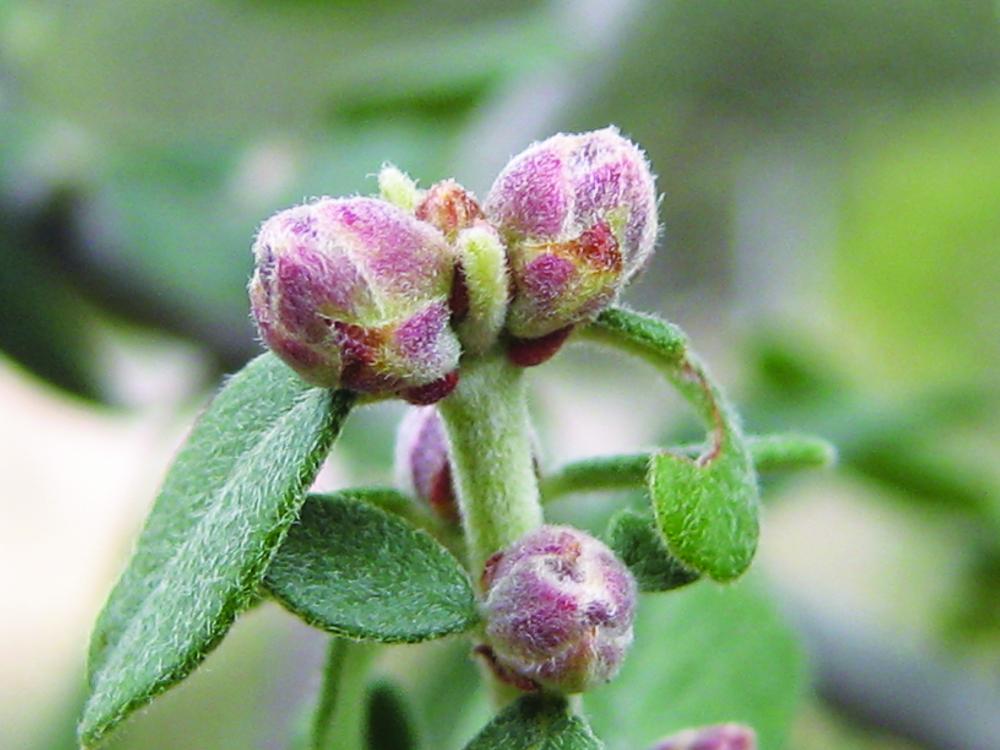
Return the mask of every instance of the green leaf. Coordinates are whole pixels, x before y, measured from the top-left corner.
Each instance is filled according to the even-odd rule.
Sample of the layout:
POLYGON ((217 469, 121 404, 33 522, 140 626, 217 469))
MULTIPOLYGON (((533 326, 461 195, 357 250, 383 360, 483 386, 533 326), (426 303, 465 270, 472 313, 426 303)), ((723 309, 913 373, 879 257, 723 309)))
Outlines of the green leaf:
POLYGON ((642 597, 638 608, 633 648, 616 680, 586 696, 586 707, 594 728, 612 750, 632 750, 650 747, 657 739, 687 727, 734 721, 754 726, 763 749, 780 750, 785 746, 789 729, 805 687, 804 661, 793 633, 783 621, 755 575, 740 582, 726 587, 700 584, 666 595, 649 595, 642 597))
POLYGON ((467 745, 465 750, 598 750, 604 746, 594 735, 583 719, 571 713, 564 697, 545 694, 531 694, 522 697, 506 709, 491 722, 467 745))
POLYGON ((353 393, 310 388, 272 354, 264 354, 250 363, 227 383, 200 419, 170 469, 129 564, 100 615, 92 637, 88 669, 91 691, 78 732, 84 745, 94 745, 131 712, 189 674, 225 634, 236 616, 251 603, 268 563, 297 514, 306 492, 355 400, 353 393))
POLYGON ((657 368, 692 405, 705 425, 708 435, 700 455, 693 459, 685 455, 666 452, 656 453, 649 462, 647 481, 657 525, 671 554, 685 566, 719 581, 729 581, 741 575, 749 566, 756 550, 759 531, 758 517, 759 495, 752 457, 733 410, 699 358, 690 350, 685 336, 677 327, 651 316, 638 314, 622 308, 612 308, 602 313, 583 333, 602 343, 610 344, 647 361, 657 368))
POLYGON ((647 479, 657 523, 671 553, 682 563, 719 581, 729 581, 739 576, 749 567, 756 550, 758 535, 758 492, 752 463, 742 441, 729 434, 724 440, 722 449, 710 461, 694 460, 666 452, 653 456, 647 479))
POLYGON ((389 642, 417 642, 465 631, 478 621, 474 593, 463 566, 434 537, 362 499, 369 491, 358 493, 347 490, 332 495, 310 496, 267 571, 263 584, 280 603, 309 623, 326 631, 351 638, 389 642))
POLYGON ((654 525, 653 519, 630 510, 622 510, 611 519, 607 535, 609 546, 630 569, 635 577, 641 591, 651 592, 675 589, 698 580, 699 574, 686 568, 671 555, 654 525))

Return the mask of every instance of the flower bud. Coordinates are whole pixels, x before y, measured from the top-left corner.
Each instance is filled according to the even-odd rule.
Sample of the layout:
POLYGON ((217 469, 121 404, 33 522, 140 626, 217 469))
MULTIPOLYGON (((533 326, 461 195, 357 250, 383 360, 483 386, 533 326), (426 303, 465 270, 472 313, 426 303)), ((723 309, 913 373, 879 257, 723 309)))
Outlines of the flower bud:
POLYGON ((657 233, 657 204, 654 180, 643 152, 612 127, 583 134, 560 134, 533 145, 511 160, 495 181, 483 206, 488 220, 496 226, 507 245, 515 291, 507 321, 509 333, 517 339, 537 339, 593 317, 614 300, 627 281, 643 266, 652 253, 657 233))
POLYGON ((602 542, 577 529, 564 526, 541 526, 487 561, 482 580, 486 645, 482 650, 499 677, 523 689, 547 688, 568 693, 580 692, 610 680, 617 672, 634 635, 632 629, 636 600, 636 585, 629 571, 602 542))
POLYGON ((456 181, 449 179, 434 184, 425 193, 415 211, 416 217, 437 227, 454 246, 458 263, 450 303, 456 330, 464 352, 481 355, 494 345, 505 322, 510 284, 508 279, 506 249, 496 230, 484 220, 484 214, 476 198, 456 181))
MULTIPOLYGON (((443 421, 437 408, 432 405, 413 407, 407 411, 400 423, 397 434, 395 454, 395 473, 397 486, 426 504, 442 519, 456 523, 461 519, 449 456, 447 437, 443 421)), ((538 437, 532 432, 533 464, 537 478, 540 474, 538 437)))
POLYGON ((253 248, 257 268, 250 284, 252 312, 263 341, 307 381, 325 387, 341 387, 372 394, 397 394, 417 403, 430 403, 445 396, 456 384, 460 345, 450 326, 449 300, 455 264, 454 253, 439 231, 384 200, 357 197, 342 199, 325 198, 277 213, 263 224, 253 248))
POLYGON ((506 250, 495 229, 484 221, 478 221, 458 232, 454 244, 459 260, 451 301, 455 327, 464 351, 473 354, 482 354, 494 345, 503 327, 508 306, 509 282, 507 267, 506 250))
POLYGON ((416 217, 440 229, 450 240, 454 239, 458 232, 471 226, 483 218, 483 211, 474 196, 454 180, 449 179, 434 184, 429 188, 416 208, 416 217))
POLYGON ((440 415, 434 405, 409 409, 401 422, 397 436, 395 463, 397 484, 430 507, 440 517, 453 523, 460 519, 449 460, 447 438, 440 415))
POLYGON ((731 723, 686 730, 661 740, 654 745, 650 750, 756 750, 757 744, 755 732, 751 727, 739 724, 731 723))

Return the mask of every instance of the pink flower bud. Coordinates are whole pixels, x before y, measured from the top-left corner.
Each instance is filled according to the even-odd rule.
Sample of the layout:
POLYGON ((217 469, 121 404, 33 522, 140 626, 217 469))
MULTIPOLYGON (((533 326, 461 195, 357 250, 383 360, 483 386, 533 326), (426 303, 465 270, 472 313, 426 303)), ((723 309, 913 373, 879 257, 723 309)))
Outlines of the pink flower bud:
POLYGON ((755 732, 751 727, 739 724, 730 723, 686 730, 661 740, 655 744, 651 750, 756 750, 757 744, 755 732))
POLYGON ((628 280, 645 264, 652 252, 657 232, 657 203, 654 180, 643 152, 612 127, 576 135, 559 134, 532 146, 511 160, 495 181, 483 206, 487 217, 499 230, 507 246, 515 291, 507 322, 509 332, 517 339, 535 339, 589 319, 612 302, 628 280))
POLYGON ((486 646, 481 649, 500 678, 524 689, 547 688, 569 693, 580 692, 610 680, 616 674, 633 639, 633 623, 636 600, 636 584, 630 572, 603 543, 581 531, 565 526, 543 526, 529 533, 487 562, 482 578, 486 646))
POLYGON ((449 460, 447 439, 441 417, 433 405, 409 409, 401 423, 397 437, 395 466, 398 484, 430 507, 440 517, 452 523, 460 520, 449 460))
POLYGON ((375 394, 398 394, 414 402, 429 403, 443 397, 455 386, 460 346, 450 326, 449 300, 455 263, 454 253, 439 231, 393 205, 378 199, 357 197, 342 199, 325 198, 280 212, 263 223, 253 247, 257 267, 250 285, 252 312, 263 341, 307 381, 325 387, 340 387, 375 394))

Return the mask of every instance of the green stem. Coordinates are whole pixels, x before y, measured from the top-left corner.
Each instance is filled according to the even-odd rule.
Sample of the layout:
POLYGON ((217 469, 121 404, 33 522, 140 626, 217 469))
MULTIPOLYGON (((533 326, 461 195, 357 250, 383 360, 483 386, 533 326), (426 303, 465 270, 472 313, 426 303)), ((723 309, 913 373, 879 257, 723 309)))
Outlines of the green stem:
POLYGON ((329 643, 319 697, 310 724, 309 750, 364 750, 366 742, 365 735, 365 702, 367 682, 366 675, 376 650, 373 645, 354 643, 339 637, 332 637, 329 643))
POLYGON ((589 340, 618 349, 644 360, 662 373, 692 406, 709 429, 711 438, 705 454, 699 459, 702 463, 710 461, 723 450, 733 437, 739 437, 735 414, 718 387, 710 377, 700 359, 689 347, 687 337, 680 328, 672 324, 620 308, 609 308, 602 313, 594 323, 579 330, 576 335, 578 339, 589 340))
MULTIPOLYGON (((645 488, 652 452, 596 457, 568 463, 542 479, 541 486, 542 503, 547 503, 574 492, 627 490, 645 488)), ((817 437, 793 434, 774 434, 759 436, 748 436, 746 440, 756 471, 771 472, 828 466, 835 461, 835 449, 826 441, 817 437)), ((693 459, 698 457, 704 447, 700 442, 670 447, 667 451, 693 459)))
POLYGON ((499 352, 490 355, 464 363, 462 377, 455 391, 439 405, 449 439, 451 460, 468 548, 469 566, 477 580, 487 558, 543 523, 537 479, 533 463, 531 431, 523 369, 510 364, 499 352))
POLYGON ((675 325, 621 308, 610 308, 578 333, 580 337, 616 347, 653 365, 690 403, 707 428, 706 440, 695 458, 663 451, 650 458, 647 481, 655 519, 671 554, 689 568, 724 583, 741 575, 752 562, 759 534, 759 499, 754 462, 735 413, 697 355, 689 349, 686 337, 675 325))

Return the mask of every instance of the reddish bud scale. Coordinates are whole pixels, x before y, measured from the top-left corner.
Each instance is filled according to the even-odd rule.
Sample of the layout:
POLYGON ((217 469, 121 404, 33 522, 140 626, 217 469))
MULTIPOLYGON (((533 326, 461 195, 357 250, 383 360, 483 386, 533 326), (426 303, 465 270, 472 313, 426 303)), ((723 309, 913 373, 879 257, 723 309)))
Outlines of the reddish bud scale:
POLYGON ((525 684, 569 693, 580 692, 610 680, 616 674, 631 642, 637 588, 629 571, 603 543, 572 527, 542 526, 488 560, 482 574, 483 612, 488 660, 499 678, 524 689, 525 684))
POLYGON ((453 370, 441 378, 425 385, 404 389, 401 393, 402 397, 411 404, 421 406, 433 404, 448 396, 456 387, 459 379, 458 370, 453 370))
POLYGON ((510 362, 521 367, 529 367, 542 364, 556 354, 573 330, 573 326, 568 326, 535 339, 525 339, 511 338, 507 340, 507 355, 510 362))
POLYGON ((436 183, 429 188, 416 210, 416 217, 436 227, 452 240, 460 230, 470 227, 477 221, 483 219, 484 215, 478 202, 473 195, 455 181, 450 179, 436 183))

